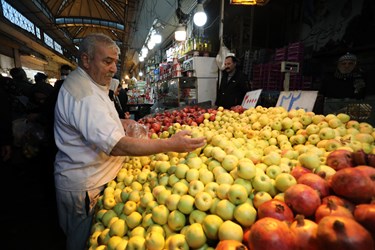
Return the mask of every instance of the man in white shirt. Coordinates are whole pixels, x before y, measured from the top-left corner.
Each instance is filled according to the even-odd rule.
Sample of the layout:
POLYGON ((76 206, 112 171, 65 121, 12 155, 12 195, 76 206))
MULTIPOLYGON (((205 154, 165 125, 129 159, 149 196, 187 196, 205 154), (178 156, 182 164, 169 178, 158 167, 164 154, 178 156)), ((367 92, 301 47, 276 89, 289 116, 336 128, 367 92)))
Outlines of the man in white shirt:
POLYGON ((81 250, 85 249, 87 239, 89 235, 95 206, 100 193, 108 182, 116 177, 126 155, 139 156, 171 151, 180 152, 188 152, 204 145, 204 138, 189 138, 190 131, 183 131, 166 140, 155 140, 129 137, 125 136, 126 126, 135 121, 120 120, 113 104, 108 96, 108 86, 117 69, 116 65, 120 51, 116 43, 104 34, 91 34, 84 39, 79 47, 79 67, 68 76, 60 90, 55 110, 55 123, 54 130, 56 144, 59 150, 56 157, 55 166, 55 180, 57 204, 60 224, 67 237, 67 249, 74 249, 81 250))

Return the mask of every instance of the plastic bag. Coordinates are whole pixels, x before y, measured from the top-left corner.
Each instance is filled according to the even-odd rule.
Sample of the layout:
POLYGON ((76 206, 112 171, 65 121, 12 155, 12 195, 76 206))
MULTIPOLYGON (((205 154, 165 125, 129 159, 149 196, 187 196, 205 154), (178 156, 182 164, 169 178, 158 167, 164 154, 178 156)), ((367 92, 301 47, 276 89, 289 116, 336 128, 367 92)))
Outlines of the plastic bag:
POLYGON ((126 135, 130 137, 139 138, 148 138, 148 128, 145 126, 141 124, 137 123, 129 125, 126 129, 126 135))

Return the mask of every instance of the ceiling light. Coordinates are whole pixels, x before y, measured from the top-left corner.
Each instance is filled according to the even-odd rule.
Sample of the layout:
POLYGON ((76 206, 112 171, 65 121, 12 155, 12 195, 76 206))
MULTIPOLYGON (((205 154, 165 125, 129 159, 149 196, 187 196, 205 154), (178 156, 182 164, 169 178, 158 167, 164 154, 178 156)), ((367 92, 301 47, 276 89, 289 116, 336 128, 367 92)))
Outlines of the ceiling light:
POLYGON ((139 73, 140 78, 142 75, 143 77, 143 72, 141 70, 139 73))
POLYGON ((268 3, 270 1, 268 0, 230 0, 230 4, 241 5, 264 5, 268 3))
POLYGON ((142 62, 144 61, 144 57, 143 56, 139 56, 139 61, 142 62))
POLYGON ((196 13, 194 15, 193 19, 195 24, 199 27, 204 26, 207 20, 207 16, 205 12, 204 13, 203 5, 202 3, 198 3, 196 9, 196 13))
POLYGON ((157 32, 153 34, 151 38, 152 41, 156 44, 162 43, 161 42, 162 38, 160 34, 157 32))
POLYGON ((185 26, 183 24, 179 24, 179 25, 176 30, 175 33, 175 39, 178 41, 185 41, 186 39, 186 33, 185 26))
POLYGON ((148 50, 144 45, 141 51, 141 53, 142 57, 146 57, 148 53, 148 50))
POLYGON ((155 47, 155 43, 154 43, 153 39, 150 38, 147 44, 148 49, 151 50, 155 47))

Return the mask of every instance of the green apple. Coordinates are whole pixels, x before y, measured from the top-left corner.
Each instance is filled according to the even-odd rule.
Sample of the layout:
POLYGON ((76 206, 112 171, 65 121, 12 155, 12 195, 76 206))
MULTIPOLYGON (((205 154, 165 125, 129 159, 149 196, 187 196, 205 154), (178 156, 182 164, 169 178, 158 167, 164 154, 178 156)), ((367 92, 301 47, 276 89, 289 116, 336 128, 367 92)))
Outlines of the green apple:
POLYGON ((249 203, 245 202, 245 203, 239 205, 235 208, 234 213, 234 217, 239 224, 243 227, 250 227, 256 220, 257 216, 257 212, 253 205, 249 203))
POLYGON ((323 177, 327 180, 336 173, 336 170, 329 166, 325 165, 320 165, 320 166, 314 169, 314 173, 321 175, 319 176, 325 176, 323 177))
POLYGON ((284 192, 291 186, 297 184, 297 181, 291 174, 287 173, 280 173, 275 179, 275 185, 278 190, 282 192, 284 192))
POLYGON ((311 152, 305 152, 307 153, 302 153, 298 158, 298 160, 302 166, 307 168, 311 170, 312 170, 320 166, 320 159, 319 155, 316 154, 311 152))
POLYGON ((202 191, 197 193, 194 199, 195 199, 194 203, 195 207, 201 211, 205 211, 209 210, 212 204, 212 198, 210 194, 206 192, 202 191))
POLYGON ((325 148, 328 153, 329 152, 336 150, 340 147, 342 146, 342 145, 341 141, 340 141, 336 139, 330 139, 326 141, 325 148))
POLYGON ((176 194, 180 195, 180 196, 188 193, 189 188, 190 187, 185 184, 186 183, 180 182, 178 182, 174 184, 171 192, 172 194, 176 194))
POLYGON ((167 223, 170 229, 171 229, 176 232, 180 231, 185 225, 186 223, 186 215, 181 212, 177 210, 173 210, 175 211, 170 212, 168 216, 167 223))
POLYGON ((303 126, 307 126, 311 124, 312 122, 312 116, 305 114, 306 115, 302 115, 300 118, 300 122, 301 122, 303 126))
POLYGON ((197 156, 195 157, 191 157, 186 160, 186 164, 188 165, 190 169, 198 169, 200 168, 202 163, 203 163, 201 158, 197 156))
POLYGON ((117 236, 122 237, 127 233, 128 229, 127 223, 122 219, 118 219, 110 226, 110 230, 109 232, 110 236, 117 236))
POLYGON ((221 225, 224 222, 222 218, 217 215, 213 214, 209 214, 203 219, 202 224, 203 229, 207 238, 213 240, 217 240, 218 238, 218 232, 221 225))
POLYGON ((335 117, 333 118, 328 121, 329 127, 334 128, 334 129, 344 124, 342 122, 338 117, 335 117))
POLYGON ((123 210, 122 212, 126 215, 130 215, 132 212, 136 211, 137 207, 137 206, 136 202, 128 200, 124 205, 123 210))
POLYGON ((174 249, 185 250, 189 250, 189 246, 186 240, 185 235, 181 234, 177 233, 179 234, 174 234, 168 237, 166 241, 165 248, 165 249, 170 250, 174 249))
POLYGON ((214 175, 215 179, 217 179, 220 174, 224 173, 228 173, 222 166, 219 166, 215 167, 212 171, 214 175))
POLYGON ((147 234, 145 240, 145 245, 146 249, 151 250, 160 250, 164 249, 165 241, 163 234, 162 234, 158 232, 151 232, 147 234))
POLYGON ((307 141, 312 145, 316 145, 318 144, 320 140, 320 136, 317 134, 311 134, 310 136, 309 134, 307 141))
POLYGON ((204 189, 205 185, 199 180, 192 180, 189 184, 188 192, 191 196, 195 197, 197 193, 202 192, 204 189))
POLYGON ((273 152, 275 151, 271 152, 263 157, 263 163, 269 166, 272 165, 278 165, 280 163, 281 155, 277 152, 273 152))
POLYGON ((323 140, 327 140, 335 138, 336 134, 334 130, 335 129, 333 129, 329 127, 324 127, 320 129, 319 133, 319 137, 323 140))
POLYGON ((253 199, 253 206, 258 209, 260 205, 267 201, 271 200, 272 198, 272 197, 269 193, 262 191, 255 193, 253 199))
POLYGON ((247 191, 245 187, 239 184, 233 184, 229 189, 227 194, 229 201, 235 205, 238 205, 243 203, 247 200, 248 196, 248 195, 247 191))
POLYGON ((189 170, 189 166, 183 163, 179 163, 178 165, 177 163, 177 167, 175 171, 175 175, 180 179, 184 179, 188 170, 189 170))
POLYGON ((204 191, 210 194, 212 198, 216 198, 216 192, 219 186, 220 185, 216 182, 212 182, 207 184, 206 184, 203 191, 204 191))
POLYGON ((205 168, 201 168, 199 171, 199 180, 205 185, 210 182, 213 182, 214 180, 214 174, 209 170, 205 168))
POLYGON ((204 218, 207 216, 207 213, 203 211, 197 210, 198 209, 194 210, 189 214, 189 224, 198 223, 202 223, 204 218))
POLYGON ((251 193, 253 188, 250 180, 243 179, 238 177, 238 178, 235 179, 234 184, 238 184, 243 186, 246 190, 248 195, 249 194, 251 193))
POLYGON ((141 225, 142 227, 147 229, 148 228, 154 224, 154 221, 152 219, 152 214, 150 213, 146 213, 144 214, 143 215, 141 225))
POLYGON ((235 207, 237 206, 228 200, 224 199, 226 200, 221 200, 217 203, 215 213, 223 219, 224 221, 233 219, 234 211, 235 207))
POLYGON ((287 117, 283 118, 282 122, 281 120, 283 130, 291 129, 293 125, 293 120, 291 119, 292 118, 287 117))
POLYGON ((180 179, 173 173, 174 174, 169 174, 168 181, 168 186, 173 187, 175 183, 179 182, 180 179))
POLYGON ((248 180, 252 179, 255 176, 256 172, 256 168, 254 164, 251 160, 246 160, 246 158, 245 158, 238 161, 237 172, 238 177, 248 180))
POLYGON ((179 211, 187 215, 188 214, 189 214, 194 210, 194 206, 195 198, 192 196, 187 194, 182 196, 181 197, 178 203, 177 208, 179 211))
POLYGON ((197 169, 189 169, 186 173, 186 179, 189 183, 190 182, 194 180, 198 180, 199 178, 199 170, 197 169))
POLYGON ((177 209, 177 206, 179 201, 181 197, 179 194, 171 194, 170 197, 169 195, 165 201, 165 204, 169 210, 169 211, 173 211, 177 209))
POLYGON ((230 220, 227 220, 222 223, 219 228, 218 237, 220 241, 227 240, 234 240, 240 242, 242 242, 243 238, 243 231, 242 227, 238 224, 230 220))
POLYGON ((172 193, 170 189, 166 189, 162 190, 156 197, 156 201, 159 203, 157 204, 165 204, 165 201, 172 193))
POLYGON ((187 229, 185 233, 186 240, 190 248, 196 249, 201 247, 206 243, 207 239, 202 226, 200 223, 192 223, 187 229))
POLYGON ((106 195, 108 196, 104 196, 103 202, 103 206, 105 210, 106 209, 108 210, 113 208, 116 204, 116 202, 113 195, 106 195))
POLYGON ((255 191, 264 191, 266 192, 270 190, 272 184, 270 180, 270 177, 263 173, 264 174, 258 174, 253 178, 251 183, 255 191))
POLYGON ((110 232, 110 228, 107 228, 103 230, 100 234, 97 239, 98 245, 107 245, 109 240, 111 237, 109 233, 110 232))
POLYGON ((219 199, 227 199, 228 197, 227 195, 229 190, 231 186, 231 184, 224 183, 219 185, 216 191, 216 194, 219 199))
POLYGON ((229 172, 230 171, 236 168, 238 164, 238 158, 235 156, 231 154, 227 154, 222 161, 221 164, 224 169, 229 172))
POLYGON ((160 225, 163 225, 167 224, 169 213, 170 213, 168 209, 165 205, 158 205, 152 209, 152 220, 156 223, 160 225))
POLYGON ((107 227, 109 223, 112 218, 117 217, 117 216, 116 212, 112 210, 107 210, 109 211, 106 211, 102 217, 101 221, 105 227, 107 227))
POLYGON ((143 207, 147 207, 147 205, 150 201, 154 200, 154 197, 152 193, 150 192, 144 192, 142 196, 141 197, 140 202, 139 204, 143 207))
POLYGON ((267 167, 266 171, 266 175, 267 175, 272 179, 274 179, 282 172, 280 166, 276 165, 272 165, 268 167, 267 167))
POLYGON ((221 163, 218 161, 214 159, 211 159, 208 164, 208 170, 212 171, 213 169, 219 166, 221 167, 221 163))
POLYGON ((132 229, 136 227, 141 224, 142 220, 142 216, 139 212, 135 211, 131 213, 131 214, 126 217, 126 223, 129 228, 132 229))
POLYGON ((145 237, 140 236, 136 235, 137 236, 130 237, 128 241, 128 243, 126 247, 126 250, 132 250, 145 249, 146 240, 145 237))
POLYGON ((324 115, 313 115, 312 117, 312 121, 314 124, 318 124, 323 121, 324 121, 325 118, 324 115))
POLYGON ((90 234, 90 236, 88 240, 89 245, 92 247, 98 246, 99 242, 98 244, 99 237, 104 229, 101 231, 96 231, 90 234))
POLYGON ((222 173, 218 175, 216 179, 216 183, 220 185, 220 184, 224 183, 231 184, 234 182, 234 178, 232 177, 230 173, 222 173))
POLYGON ((358 130, 359 128, 360 122, 359 122, 356 120, 348 120, 350 121, 346 122, 346 128, 353 128, 358 130))

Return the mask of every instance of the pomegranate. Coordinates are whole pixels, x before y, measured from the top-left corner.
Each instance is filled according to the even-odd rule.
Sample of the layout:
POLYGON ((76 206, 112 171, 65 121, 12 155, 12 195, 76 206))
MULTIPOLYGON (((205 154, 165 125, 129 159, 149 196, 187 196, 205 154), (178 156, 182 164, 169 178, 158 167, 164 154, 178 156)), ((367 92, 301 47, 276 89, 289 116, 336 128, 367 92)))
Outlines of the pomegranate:
POLYGON ((221 240, 217 246, 216 246, 215 250, 248 250, 248 249, 245 245, 238 241, 234 240, 221 240))
POLYGON ((314 215, 315 211, 321 203, 321 200, 318 192, 309 186, 302 184, 297 184, 290 187, 285 191, 284 196, 284 200, 287 205, 297 214, 301 214, 306 217, 314 215))
POLYGON ((354 219, 353 215, 351 212, 351 211, 344 207, 336 204, 333 200, 328 200, 326 204, 323 204, 318 207, 315 213, 315 220, 318 224, 323 217, 330 215, 341 216, 350 218, 354 219))
POLYGON ((363 150, 359 150, 357 151, 352 153, 352 157, 354 166, 361 165, 366 165, 367 163, 367 155, 363 150))
POLYGON ((294 219, 294 215, 291 209, 283 202, 279 200, 273 199, 272 199, 261 204, 258 208, 258 218, 260 219, 266 217, 271 217, 279 220, 284 221, 292 222, 294 219))
POLYGON ((318 225, 314 221, 306 219, 305 219, 303 215, 297 215, 295 219, 291 225, 290 224, 290 229, 295 235, 296 239, 297 249, 302 250, 314 250, 318 249, 317 236, 317 229, 318 225))
POLYGON ((289 228, 286 223, 274 218, 269 217, 265 217, 256 221, 251 227, 248 248, 252 250, 292 250, 296 249, 296 240, 295 236, 289 228))
POLYGON ((344 197, 355 203, 368 203, 375 194, 374 184, 370 177, 360 168, 356 167, 352 168, 345 168, 338 171, 332 176, 331 185, 332 189, 336 194, 344 197))
POLYGON ((307 173, 300 177, 297 182, 298 183, 307 185, 316 190, 317 190, 321 198, 325 197, 325 196, 329 195, 330 191, 329 185, 327 181, 323 178, 316 174, 312 173, 307 173))
POLYGON ((368 154, 367 157, 367 165, 368 165, 375 168, 375 154, 368 154))
POLYGON ((297 180, 303 175, 307 173, 312 173, 312 171, 311 170, 304 167, 300 165, 296 165, 291 171, 290 174, 297 180))
POLYGON ((318 224, 317 237, 319 249, 326 250, 342 249, 349 250, 374 250, 374 243, 372 238, 369 232, 360 224, 354 220, 346 217, 334 216, 325 216, 318 224))
POLYGON ((342 206, 346 208, 353 213, 354 211, 355 205, 351 202, 341 197, 334 195, 330 195, 323 198, 322 199, 322 204, 327 204, 329 200, 333 200, 331 201, 337 204, 337 205, 342 206))
POLYGON ((337 149, 329 153, 326 159, 326 164, 336 170, 355 166, 352 158, 352 152, 348 151, 350 150, 341 149, 337 149))
POLYGON ((354 168, 360 169, 363 173, 364 173, 369 176, 371 180, 375 183, 375 168, 370 166, 364 165, 359 165, 354 168))
POLYGON ((372 235, 373 239, 375 239, 375 203, 373 200, 373 203, 369 204, 360 204, 355 207, 354 213, 354 217, 357 222, 358 222, 368 230, 372 235))

